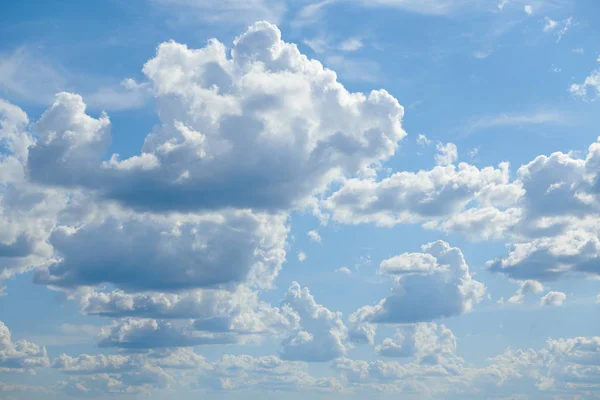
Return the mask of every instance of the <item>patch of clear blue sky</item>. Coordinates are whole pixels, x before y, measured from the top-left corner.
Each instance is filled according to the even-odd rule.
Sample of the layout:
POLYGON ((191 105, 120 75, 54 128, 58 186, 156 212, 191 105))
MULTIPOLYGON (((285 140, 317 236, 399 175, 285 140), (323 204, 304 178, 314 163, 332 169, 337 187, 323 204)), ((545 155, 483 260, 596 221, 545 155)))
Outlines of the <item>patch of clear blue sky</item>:
MULTIPOLYGON (((401 144, 397 155, 385 165, 395 171, 431 168, 436 141, 452 142, 458 145, 459 158, 479 166, 495 165, 509 157, 514 175, 518 166, 538 155, 556 151, 583 150, 599 135, 597 105, 573 98, 567 89, 572 82, 581 82, 595 66, 600 48, 600 2, 593 0, 570 2, 571 6, 529 16, 519 8, 500 13, 479 13, 475 11, 449 17, 427 16, 384 8, 360 9, 339 5, 330 7, 322 23, 300 29, 285 20, 279 25, 286 41, 297 43, 303 52, 328 64, 330 50, 318 55, 302 41, 326 36, 333 45, 355 36, 365 42, 363 49, 343 55, 346 59, 376 64, 379 72, 364 82, 340 74, 340 79, 350 91, 364 91, 383 87, 406 107, 405 128, 409 135, 401 144), (501 125, 489 122, 502 115, 532 115, 547 113, 557 116, 553 123, 501 125), (573 16, 574 24, 562 39, 542 31, 546 16, 558 21, 573 16), (414 142, 418 134, 424 134, 435 142, 424 150, 414 142), (477 147, 480 151, 473 160, 466 153, 477 147), (576 48, 584 49, 583 55, 572 52, 576 48), (486 58, 475 58, 475 53, 487 54, 486 58)), ((142 64, 153 55, 159 42, 172 39, 198 49, 212 36, 228 44, 243 28, 235 24, 183 20, 143 1, 85 1, 67 0, 59 2, 25 0, 3 5, 0 20, 0 52, 6 55, 21 47, 43 59, 67 77, 65 90, 88 91, 99 85, 116 84, 125 77, 143 81, 142 64)), ((381 300, 388 289, 376 281, 375 271, 381 260, 400 253, 418 251, 420 245, 441 238, 462 249, 471 268, 487 284, 494 299, 510 296, 517 286, 485 271, 485 261, 504 253, 503 242, 477 243, 408 226, 383 229, 367 226, 318 226, 318 221, 310 215, 295 215, 292 220, 292 235, 288 260, 277 281, 278 289, 262 297, 276 303, 293 279, 309 287, 319 303, 347 315, 361 306, 381 300), (309 242, 306 232, 318 228, 324 244, 309 242), (343 278, 333 271, 345 265, 355 273, 343 278), (296 257, 298 251, 306 252, 308 259, 300 264, 296 257), (354 271, 354 264, 361 264, 359 271, 354 271)), ((459 339, 459 354, 478 363, 508 347, 539 347, 547 337, 583 336, 596 334, 600 325, 590 304, 571 304, 554 310, 496 308, 491 300, 477 307, 474 313, 445 321, 459 339)), ((28 273, 6 283, 9 295, 1 298, 2 318, 16 337, 60 335, 55 328, 62 323, 98 325, 106 320, 79 316, 76 304, 64 301, 44 287, 33 285, 28 273)), ((143 139, 157 121, 150 103, 141 109, 109 112, 113 125, 112 151, 127 156, 139 152, 143 139)), ((592 282, 567 280, 547 285, 551 288, 584 297, 596 293, 592 282)), ((11 93, 0 94, 22 106, 35 121, 46 105, 23 100, 11 93)), ((63 351, 95 353, 93 344, 47 347, 51 357, 63 351)), ((263 353, 271 344, 259 351, 253 348, 231 348, 232 352, 263 353)), ((207 357, 217 356, 221 349, 203 349, 207 357)), ((354 354, 363 358, 373 357, 356 348, 354 354)), ((18 376, 25 381, 33 378, 18 376)))

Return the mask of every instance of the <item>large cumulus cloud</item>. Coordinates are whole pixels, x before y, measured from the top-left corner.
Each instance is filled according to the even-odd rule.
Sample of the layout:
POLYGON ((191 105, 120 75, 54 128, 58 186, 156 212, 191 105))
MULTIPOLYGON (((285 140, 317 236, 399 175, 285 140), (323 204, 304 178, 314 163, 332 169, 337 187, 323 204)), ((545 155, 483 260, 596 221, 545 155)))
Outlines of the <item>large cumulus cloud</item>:
POLYGON ((64 93, 57 95, 55 102, 34 126, 40 139, 30 151, 28 170, 32 179, 42 184, 89 188, 104 196, 136 209, 162 211, 211 209, 229 207, 264 209, 284 209, 303 204, 310 196, 323 191, 332 180, 353 175, 393 155, 398 141, 405 136, 400 123, 404 111, 395 98, 383 90, 365 94, 348 92, 336 79, 336 73, 301 54, 295 45, 283 43, 278 27, 261 21, 236 39, 230 54, 222 43, 212 39, 205 48, 195 49, 173 42, 162 43, 158 48, 156 57, 145 63, 144 73, 152 85, 161 122, 147 137, 139 155, 122 160, 116 155, 105 161, 106 149, 110 141, 110 121, 105 114, 96 119, 86 114, 85 105, 81 96, 64 93))

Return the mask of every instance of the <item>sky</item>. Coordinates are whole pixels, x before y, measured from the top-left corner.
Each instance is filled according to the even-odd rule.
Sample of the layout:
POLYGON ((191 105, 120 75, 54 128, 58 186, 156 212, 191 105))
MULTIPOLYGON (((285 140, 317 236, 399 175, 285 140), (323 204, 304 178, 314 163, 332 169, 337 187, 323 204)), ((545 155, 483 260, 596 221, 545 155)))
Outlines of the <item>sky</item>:
POLYGON ((428 399, 579 400, 600 398, 600 108, 600 2, 593 0, 109 0, 101 2, 25 0, 0 7, 0 399, 307 399, 428 399))

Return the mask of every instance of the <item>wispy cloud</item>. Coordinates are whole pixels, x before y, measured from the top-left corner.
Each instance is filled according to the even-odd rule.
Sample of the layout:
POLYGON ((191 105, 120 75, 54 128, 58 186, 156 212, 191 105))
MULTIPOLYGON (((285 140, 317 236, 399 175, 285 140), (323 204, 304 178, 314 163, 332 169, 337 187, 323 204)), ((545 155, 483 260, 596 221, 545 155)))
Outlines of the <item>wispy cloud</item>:
POLYGON ((537 125, 551 123, 566 123, 567 119, 565 115, 559 112, 547 111, 540 111, 528 114, 513 114, 508 113, 481 117, 473 119, 457 130, 466 135, 478 131, 500 127, 531 125, 537 125))

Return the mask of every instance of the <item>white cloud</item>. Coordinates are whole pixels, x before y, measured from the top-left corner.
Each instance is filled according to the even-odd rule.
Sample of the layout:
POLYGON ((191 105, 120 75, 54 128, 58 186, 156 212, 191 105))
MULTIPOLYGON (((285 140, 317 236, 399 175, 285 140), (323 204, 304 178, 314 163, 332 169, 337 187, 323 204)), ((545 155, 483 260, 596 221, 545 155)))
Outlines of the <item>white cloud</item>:
POLYGON ((384 323, 408 323, 432 321, 439 318, 455 316, 471 311, 474 305, 482 300, 487 289, 481 282, 472 279, 468 266, 460 249, 451 247, 445 242, 439 241, 422 246, 422 253, 406 254, 381 262, 379 273, 396 275, 396 281, 391 295, 382 300, 375 306, 365 306, 356 311, 351 318, 359 322, 384 323))
POLYGON ((545 17, 545 21, 546 21, 544 26, 543 31, 547 33, 556 31, 557 41, 558 42, 561 40, 573 24, 573 19, 574 18, 570 17, 562 21, 557 21, 553 20, 548 17, 545 17))
POLYGON ((443 165, 441 166, 453 164, 457 161, 458 157, 458 153, 456 145, 452 143, 445 143, 447 144, 438 143, 436 146, 437 153, 435 156, 435 160, 437 165, 443 165))
POLYGON ((327 361, 344 355, 346 351, 347 328, 343 322, 341 313, 333 312, 315 301, 308 288, 302 288, 294 281, 286 293, 283 304, 291 307, 300 316, 300 328, 282 342, 281 358, 288 360, 315 361, 327 361))
POLYGON ((161 43, 155 57, 146 63, 144 71, 157 98, 161 123, 146 139, 141 154, 124 160, 115 155, 107 162, 102 163, 110 137, 110 121, 105 114, 96 120, 85 113, 85 104, 80 96, 61 93, 35 126, 40 139, 30 151, 28 165, 31 177, 38 183, 92 189, 102 196, 139 210, 166 211, 190 211, 228 207, 264 209, 287 209, 306 205, 311 196, 324 191, 332 180, 352 176, 393 155, 398 143, 406 134, 401 127, 403 109, 393 97, 383 90, 364 94, 350 93, 336 81, 336 74, 316 61, 305 58, 295 46, 282 41, 278 27, 261 21, 254 25, 234 42, 231 59, 224 45, 213 39, 204 49, 194 50, 174 42, 161 43), (252 180, 253 185, 242 184, 252 180))
POLYGON ((321 243, 322 240, 320 235, 317 230, 312 230, 308 232, 307 231, 307 235, 311 241, 318 243, 321 243))
POLYGON ((532 15, 534 11, 534 9, 532 5, 525 5, 524 8, 524 12, 528 15, 532 15))
POLYGON ((585 79, 583 83, 577 84, 573 84, 569 87, 569 91, 576 96, 585 99, 594 101, 600 97, 600 70, 595 70, 585 79))
POLYGON ((492 53, 493 52, 489 50, 487 51, 478 51, 473 53, 473 56, 478 59, 485 59, 489 57, 492 53))
POLYGON ((567 119, 565 115, 559 112, 547 111, 541 111, 527 114, 504 114, 480 117, 472 120, 460 128, 460 130, 467 134, 477 131, 491 128, 517 126, 529 125, 567 123, 567 119))
POLYGON ((299 251, 297 255, 298 261, 303 262, 307 259, 307 255, 303 252, 301 251, 299 251))
POLYGON ((515 294, 508 299, 508 303, 518 304, 522 303, 526 295, 530 293, 538 294, 542 292, 544 289, 542 284, 536 281, 532 280, 522 281, 520 287, 515 294))
POLYGON ((0 320, 0 372, 22 372, 32 370, 36 368, 45 367, 49 366, 49 360, 47 354, 46 349, 35 344, 24 340, 12 341, 11 334, 7 326, 0 320))
POLYGON ((560 292, 552 291, 550 292, 549 292, 541 298, 540 303, 541 305, 546 306, 552 306, 554 307, 561 306, 566 299, 567 297, 564 293, 560 292))
POLYGON ((416 139, 417 143, 418 144, 422 147, 426 147, 430 145, 431 144, 431 140, 427 138, 424 134, 419 134, 416 139))
POLYGON ((341 42, 339 46, 340 50, 347 52, 353 52, 361 49, 364 45, 362 41, 360 39, 356 38, 349 38, 342 42, 341 42))
POLYGON ((352 273, 350 269, 346 267, 341 267, 337 269, 336 268, 335 272, 342 273, 342 274, 351 275, 352 273))
POLYGON ((442 325, 439 326, 434 323, 421 323, 403 327, 396 330, 395 338, 387 338, 383 340, 382 344, 376 347, 376 351, 380 356, 391 357, 416 357, 430 364, 439 362, 439 357, 446 355, 452 355, 456 351, 457 341, 451 330, 442 325))
POLYGON ((458 166, 453 165, 437 166, 428 171, 410 172, 398 172, 387 178, 377 181, 370 179, 348 179, 341 188, 322 202, 322 208, 330 213, 335 221, 349 224, 372 223, 382 226, 388 226, 404 223, 424 222, 446 217, 459 212, 469 203, 479 197, 483 198, 497 197, 496 202, 505 197, 510 198, 519 194, 510 186, 506 187, 509 181, 508 164, 502 164, 497 168, 488 167, 481 169, 461 162, 458 166))

